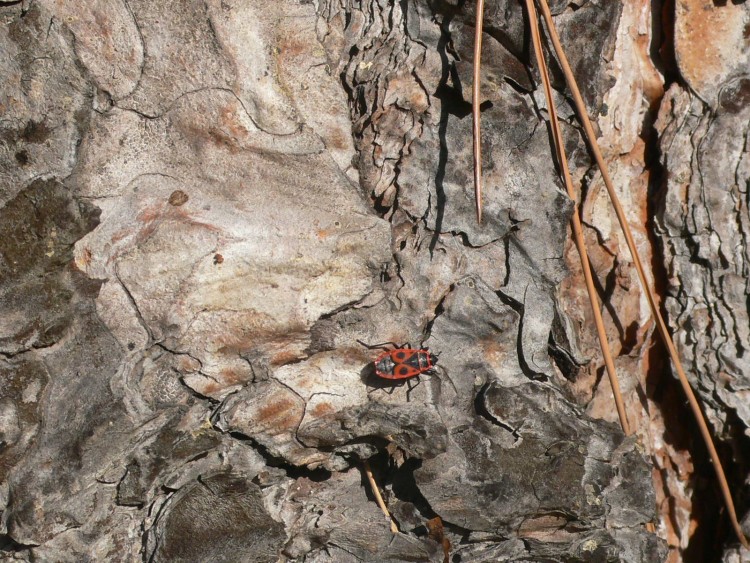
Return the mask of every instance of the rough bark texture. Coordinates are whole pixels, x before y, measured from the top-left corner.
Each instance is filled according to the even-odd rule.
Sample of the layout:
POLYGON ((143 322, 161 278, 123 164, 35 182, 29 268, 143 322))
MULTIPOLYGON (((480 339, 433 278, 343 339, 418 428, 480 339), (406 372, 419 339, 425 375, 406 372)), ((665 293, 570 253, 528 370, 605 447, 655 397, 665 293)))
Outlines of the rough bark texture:
MULTIPOLYGON (((675 52, 680 71, 690 88, 670 87, 662 101, 656 126, 659 137, 660 160, 663 166, 663 188, 655 209, 667 281, 664 302, 682 359, 691 368, 690 378, 703 403, 704 410, 716 435, 725 441, 724 459, 733 464, 740 506, 747 507, 747 486, 750 482, 750 366, 748 358, 750 347, 750 288, 747 281, 750 274, 748 194, 750 183, 750 149, 747 136, 750 124, 750 37, 747 32, 750 21, 750 5, 733 3, 719 6, 707 1, 685 0, 676 3, 675 52)), ((740 559, 731 549, 723 556, 726 562, 740 559)), ((750 513, 745 512, 746 535, 750 530, 750 513)), ((677 521, 687 521, 684 512, 677 521)), ((745 550, 743 561, 750 558, 745 550)))
MULTIPOLYGON (((690 496, 710 475, 684 449, 690 431, 664 427, 685 417, 679 398, 669 403, 663 390, 673 384, 651 341, 651 320, 566 97, 559 67, 552 65, 574 177, 583 184, 582 211, 628 408, 639 434, 625 439, 616 422, 567 230, 573 204, 562 190, 551 154, 545 104, 528 49, 528 22, 519 2, 498 0, 486 5, 482 96, 485 183, 485 221, 475 221, 471 161, 471 71, 475 13, 473 3, 446 0, 277 2, 254 0, 92 0, 83 4, 26 0, 0 6, 3 81, 0 87, 0 488, 3 557, 31 561, 615 561, 740 560, 725 522, 694 507, 690 496), (410 343, 438 354, 437 373, 400 386, 377 378, 371 362, 380 342, 410 343), (402 533, 393 536, 360 471, 369 459, 402 533), (709 533, 722 539, 704 549, 709 533)), ((747 215, 749 86, 746 5, 677 0, 673 60, 658 46, 660 20, 648 2, 553 1, 553 12, 647 262, 664 263, 665 305, 681 351, 726 454, 742 515, 750 418, 747 215), (698 27, 708 42, 726 32, 736 43, 722 46, 709 70, 689 39, 698 27), (664 92, 663 68, 671 63, 685 80, 664 92), (655 258, 648 229, 656 225, 662 243, 655 258)))

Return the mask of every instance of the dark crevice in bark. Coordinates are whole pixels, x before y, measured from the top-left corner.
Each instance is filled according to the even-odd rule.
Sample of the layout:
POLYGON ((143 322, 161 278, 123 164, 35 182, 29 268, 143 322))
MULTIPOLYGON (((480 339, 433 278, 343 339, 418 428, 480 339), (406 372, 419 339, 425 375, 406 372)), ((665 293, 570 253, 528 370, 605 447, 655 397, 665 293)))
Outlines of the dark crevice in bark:
POLYGON ((331 472, 322 467, 311 469, 304 466, 298 466, 290 463, 284 459, 273 454, 264 446, 252 437, 236 431, 231 431, 226 434, 238 441, 246 444, 262 456, 267 466, 282 469, 289 478, 296 479, 303 477, 311 480, 317 482, 328 480, 331 476, 331 472))
POLYGON ((450 105, 455 111, 459 108, 468 113, 472 110, 469 103, 463 100, 460 81, 455 66, 448 58, 447 46, 450 42, 450 22, 454 16, 450 15, 445 18, 441 27, 441 35, 437 48, 441 61, 441 79, 435 95, 441 102, 438 130, 439 150, 437 169, 435 175, 436 207, 435 229, 429 247, 430 255, 432 256, 442 228, 446 202, 446 197, 443 183, 448 159, 448 152, 446 135, 448 118, 451 113, 450 105), (447 85, 450 78, 452 86, 447 85))
MULTIPOLYGON (((688 545, 682 552, 683 562, 688 563, 719 563, 724 561, 722 554, 727 546, 738 543, 727 515, 723 500, 708 453, 699 435, 698 427, 693 421, 690 427, 692 442, 689 446, 695 467, 691 517, 698 525, 693 534, 688 545)), ((748 499, 748 491, 745 485, 745 477, 750 469, 750 459, 746 454, 750 449, 750 439, 744 433, 744 425, 732 409, 727 409, 725 413, 727 418, 726 427, 729 431, 724 440, 715 439, 715 445, 719 454, 740 517, 747 511, 748 499)))
POLYGON ((474 409, 476 414, 494 425, 511 434, 517 442, 522 439, 516 428, 513 428, 506 423, 500 420, 491 414, 485 405, 486 393, 492 383, 487 382, 483 385, 476 394, 474 401, 474 409))
POLYGON ((653 36, 649 54, 654 65, 663 75, 665 79, 665 90, 673 83, 679 80, 679 70, 677 65, 674 44, 674 20, 675 0, 652 0, 652 24, 651 29, 653 36))
POLYGON ((435 322, 441 314, 443 314, 445 310, 444 303, 448 296, 455 290, 456 284, 452 283, 448 288, 447 292, 442 296, 434 310, 434 315, 431 320, 427 322, 424 329, 424 333, 422 342, 430 338, 432 328, 435 322))
POLYGON ((575 381, 579 374, 583 365, 578 363, 574 357, 566 347, 557 343, 551 331, 550 335, 548 349, 551 358, 554 364, 561 373, 565 379, 572 382, 575 381))
MULTIPOLYGON (((523 349, 523 330, 524 324, 525 308, 524 304, 517 301, 501 291, 495 291, 496 294, 502 302, 512 308, 519 316, 519 322, 516 340, 516 352, 518 359, 519 366, 526 377, 535 381, 545 381, 548 379, 547 375, 532 369, 525 357, 523 349)), ((510 268, 510 262, 509 260, 506 267, 510 268)), ((506 252, 506 257, 511 255, 506 252)))
POLYGON ((0 553, 17 553, 21 552, 26 551, 36 546, 33 545, 25 545, 18 542, 13 539, 10 535, 6 534, 0 534, 0 553))

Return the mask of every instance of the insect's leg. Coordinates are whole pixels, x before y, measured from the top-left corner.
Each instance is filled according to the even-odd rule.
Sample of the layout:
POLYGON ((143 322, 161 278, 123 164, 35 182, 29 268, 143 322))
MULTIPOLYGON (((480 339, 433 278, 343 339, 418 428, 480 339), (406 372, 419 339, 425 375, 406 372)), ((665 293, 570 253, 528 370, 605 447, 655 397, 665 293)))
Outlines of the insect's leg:
POLYGON ((373 393, 377 391, 384 391, 387 395, 392 395, 395 389, 395 387, 376 387, 367 391, 368 396, 372 393, 373 393))
POLYGON ((421 382, 421 378, 418 374, 417 376, 413 378, 406 381, 407 387, 406 397, 408 403, 410 400, 410 395, 413 389, 415 389, 421 382), (414 385, 411 385, 413 381, 414 385))

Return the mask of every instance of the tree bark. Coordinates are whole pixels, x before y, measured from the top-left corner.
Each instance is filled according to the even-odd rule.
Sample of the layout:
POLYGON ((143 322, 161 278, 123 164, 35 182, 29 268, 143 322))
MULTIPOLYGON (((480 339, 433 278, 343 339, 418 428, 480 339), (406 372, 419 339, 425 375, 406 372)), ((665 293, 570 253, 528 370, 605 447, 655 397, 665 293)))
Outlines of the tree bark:
MULTIPOLYGON (((101 561, 739 561, 741 555, 721 512, 712 472, 657 342, 637 279, 569 104, 562 74, 550 59, 592 262, 635 436, 621 434, 567 227, 574 207, 559 181, 521 3, 499 0, 486 3, 482 90, 484 222, 476 222, 472 178, 471 81, 475 16, 473 3, 444 0, 200 1, 91 0, 82 4, 25 0, 0 4, 3 83, 0 87, 0 496, 3 555, 16 560, 101 561), (372 363, 386 342, 427 350, 439 357, 434 372, 403 382, 379 378, 372 363), (401 532, 393 535, 361 471, 368 459, 401 532)), ((677 0, 674 15, 651 2, 552 1, 552 11, 644 256, 660 293, 680 350, 728 464, 740 515, 748 512, 742 488, 748 477, 748 249, 748 42, 737 22, 749 20, 747 5, 677 0), (695 34, 715 49, 696 50, 695 34)))

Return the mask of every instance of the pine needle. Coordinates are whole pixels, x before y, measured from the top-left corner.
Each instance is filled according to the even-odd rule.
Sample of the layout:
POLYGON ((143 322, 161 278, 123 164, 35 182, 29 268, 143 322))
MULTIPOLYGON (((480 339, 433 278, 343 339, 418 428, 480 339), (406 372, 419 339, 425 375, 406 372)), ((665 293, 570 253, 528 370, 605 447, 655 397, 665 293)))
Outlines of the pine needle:
POLYGON ((476 210, 478 223, 481 224, 482 216, 482 170, 481 147, 481 127, 480 108, 481 58, 482 44, 484 0, 477 0, 476 11, 476 22, 474 48, 473 83, 472 102, 473 138, 474 172, 474 179, 476 210))
POLYGON ((365 473, 368 479, 374 496, 378 505, 385 516, 386 520, 390 521, 390 528, 393 534, 399 533, 398 527, 388 511, 375 480, 368 461, 364 460, 364 467, 365 473))

